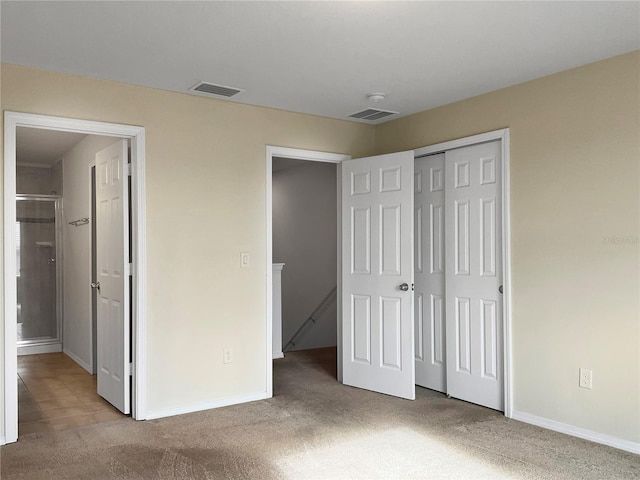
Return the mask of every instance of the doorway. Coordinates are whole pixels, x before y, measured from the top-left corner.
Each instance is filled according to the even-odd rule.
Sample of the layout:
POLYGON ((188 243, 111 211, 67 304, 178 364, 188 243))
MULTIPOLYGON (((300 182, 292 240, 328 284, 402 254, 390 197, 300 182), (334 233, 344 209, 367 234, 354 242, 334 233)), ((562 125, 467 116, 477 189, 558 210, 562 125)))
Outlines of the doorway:
MULTIPOLYGON (((314 162, 275 157, 273 165, 273 242, 274 276, 281 275, 280 299, 282 308, 282 352, 336 347, 337 315, 336 291, 337 265, 337 244, 336 163, 314 162)), ((280 353, 274 350, 274 357, 280 353)))
MULTIPOLYGON (((17 384, 13 380, 17 374, 17 291, 15 279, 17 266, 16 257, 16 140, 18 128, 34 129, 111 137, 114 141, 124 137, 131 146, 131 187, 126 183, 125 188, 131 192, 131 263, 125 269, 136 273, 131 276, 131 342, 126 342, 128 362, 122 365, 121 378, 131 385, 132 417, 136 419, 145 419, 145 370, 143 345, 145 333, 144 282, 144 128, 38 115, 5 112, 4 192, 5 264, 4 360, 4 443, 17 441, 18 405, 17 384)), ((125 178, 128 169, 126 163, 120 169, 119 179, 125 178)), ((88 224, 80 219, 70 219, 80 226, 88 224)), ((87 371, 91 365, 82 365, 87 371)))
MULTIPOLYGON (((502 312, 501 324, 503 328, 503 334, 500 340, 502 347, 502 364, 497 367, 503 379, 502 391, 499 393, 504 397, 503 409, 505 416, 511 417, 512 408, 511 397, 511 327, 510 293, 509 228, 509 130, 505 129, 421 148, 412 152, 412 159, 414 158, 472 145, 480 144, 498 140, 503 162, 501 171, 503 180, 499 186, 502 203, 502 214, 495 219, 502 234, 503 244, 501 250, 496 254, 500 256, 502 275, 502 295, 500 301, 502 312)), ((411 375, 405 375, 403 382, 407 383, 407 391, 415 389, 414 371, 415 365, 414 360, 413 307, 411 311, 408 324, 412 334, 401 338, 398 334, 398 343, 392 342, 388 344, 388 357, 398 359, 385 366, 388 370, 395 368, 399 369, 402 364, 406 365, 411 364, 411 375), (398 355, 402 347, 412 349, 411 362, 402 361, 398 355)), ((352 337, 346 344, 343 335, 348 334, 353 325, 348 327, 342 323, 352 309, 344 307, 338 311, 338 375, 339 381, 343 381, 344 362, 354 360, 353 351, 354 344, 352 337)), ((271 262, 271 225, 270 210, 271 206, 270 177, 270 149, 275 147, 267 147, 268 176, 267 181, 267 252, 269 271, 271 262)), ((355 183, 350 187, 366 190, 371 183, 367 183, 367 176, 363 175, 359 177, 352 174, 351 181, 355 183)), ((393 168, 389 170, 383 168, 387 175, 383 180, 389 183, 389 191, 394 190, 395 180, 399 180, 397 173, 393 168)), ((271 328, 270 277, 267 282, 268 297, 267 326, 269 339, 271 328)), ((384 306, 390 315, 397 311, 399 302, 388 301, 384 306)), ((344 275, 338 274, 339 292, 339 305, 345 305, 342 300, 343 292, 341 281, 344 275)), ((344 195, 345 188, 342 184, 342 170, 344 166, 340 164, 339 185, 338 191, 344 195)), ((270 388, 272 379, 271 362, 268 360, 267 383, 270 388)), ((388 209, 389 219, 395 218, 399 210, 388 209)), ((367 308, 367 303, 363 297, 362 313, 371 312, 367 308)), ((340 239, 344 233, 345 222, 341 222, 343 228, 338 230, 340 239)), ((343 271, 343 263, 340 257, 338 268, 339 273, 343 271)), ((362 362, 366 362, 366 346, 364 346, 362 362)), ((388 244, 393 244, 395 236, 387 238, 388 244)), ((366 224, 367 216, 363 213, 361 220, 366 224)), ((399 328, 400 324, 389 323, 389 327, 395 325, 399 328)), ((413 272, 411 278, 407 285, 413 283, 413 272)), ((395 259, 390 257, 389 261, 391 265, 395 259)), ((376 181, 382 187, 381 178, 376 181)), ((402 331, 406 331, 406 320, 402 331)), ((413 197, 410 204, 413 208, 413 197)), ((338 204, 343 204, 340 198, 338 204)), ((367 245, 366 239, 363 245, 367 245)), ((368 338, 365 333, 364 339, 368 338)), ((267 390, 272 393, 271 388, 267 390)), ((381 241, 386 241, 381 237, 381 241)))
MULTIPOLYGON (((336 165, 336 172, 337 184, 339 187, 340 169, 340 162, 352 158, 347 155, 282 147, 267 146, 266 153, 266 204, 267 226, 267 246, 266 265, 267 277, 266 294, 267 316, 267 369, 266 373, 267 383, 267 396, 271 397, 273 393, 273 355, 279 352, 273 352, 273 335, 281 335, 281 332, 273 329, 273 239, 273 173, 274 159, 279 159, 283 165, 287 160, 331 163, 336 165)), ((336 242, 337 254, 337 268, 340 268, 341 259, 339 242, 336 242)), ((339 277, 336 289, 337 304, 340 304, 339 277)), ((340 329, 336 330, 338 350, 340 352, 340 329)), ((337 187, 337 205, 340 206, 340 189, 337 187)), ((338 217, 337 221, 338 229, 340 222, 340 210, 338 207, 336 213, 338 217)), ((340 355, 338 355, 338 378, 340 381, 340 355)), ((338 317, 337 322, 339 326, 340 309, 338 307, 338 317)), ((326 298, 334 294, 328 290, 326 298)))
MULTIPOLYGON (((16 195, 16 247, 17 331, 18 354, 57 352, 62 351, 62 291, 61 287, 62 271, 60 260, 62 256, 61 233, 61 197, 53 192, 49 195, 42 195, 34 192, 16 195)), ((35 167, 25 167, 31 169, 35 167)))

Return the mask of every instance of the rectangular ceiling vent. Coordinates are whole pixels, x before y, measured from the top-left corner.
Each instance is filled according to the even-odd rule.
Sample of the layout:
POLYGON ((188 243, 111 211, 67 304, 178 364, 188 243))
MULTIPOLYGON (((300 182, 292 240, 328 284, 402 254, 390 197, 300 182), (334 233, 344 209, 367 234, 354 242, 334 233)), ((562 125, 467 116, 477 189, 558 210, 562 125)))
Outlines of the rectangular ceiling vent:
POLYGON ((227 98, 232 97, 246 90, 236 88, 204 82, 201 82, 196 85, 189 90, 191 90, 199 93, 218 96, 227 97, 227 98))
POLYGON ((376 120, 392 115, 398 114, 399 112, 388 111, 371 108, 349 115, 350 118, 354 118, 364 120, 372 121, 376 120))

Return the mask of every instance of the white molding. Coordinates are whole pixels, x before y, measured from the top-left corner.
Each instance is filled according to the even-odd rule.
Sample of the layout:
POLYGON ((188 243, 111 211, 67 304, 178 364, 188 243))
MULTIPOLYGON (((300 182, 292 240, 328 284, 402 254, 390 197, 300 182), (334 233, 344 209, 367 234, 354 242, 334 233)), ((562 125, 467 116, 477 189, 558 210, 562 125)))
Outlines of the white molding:
POLYGON ((17 441, 18 433, 17 382, 9 380, 17 376, 16 313, 15 251, 16 139, 16 127, 32 128, 126 138, 131 139, 132 163, 132 194, 134 258, 134 293, 133 297, 134 325, 133 354, 134 358, 132 415, 134 419, 141 420, 146 418, 146 309, 145 294, 146 282, 145 181, 145 128, 141 127, 51 116, 5 111, 4 118, 4 317, 4 377, 2 389, 4 399, 3 424, 5 441, 11 443, 17 441))
POLYGON ((453 149, 496 140, 503 140, 506 133, 508 135, 509 128, 507 128, 452 140, 419 148, 414 150, 415 157, 419 157, 430 154, 438 153, 453 149))
POLYGON ((147 412, 147 420, 159 419, 173 416, 191 413, 234 405, 255 401, 262 400, 270 397, 264 392, 263 392, 234 397, 229 397, 214 401, 186 405, 154 411, 147 412))
POLYGON ((136 135, 131 137, 131 153, 132 159, 131 182, 132 188, 131 197, 132 223, 134 227, 132 231, 133 253, 132 264, 133 282, 132 309, 136 321, 133 326, 132 352, 134 369, 132 373, 133 377, 132 392, 132 417, 137 420, 146 420, 147 397, 146 346, 146 226, 146 134, 145 128, 139 128, 136 135))
POLYGON ((272 182, 273 147, 267 146, 266 149, 265 175, 266 181, 266 197, 265 201, 266 205, 266 328, 265 332, 266 350, 266 361, 265 382, 266 388, 265 393, 267 399, 273 396, 273 302, 273 270, 272 266, 273 262, 272 235, 272 204, 273 206, 272 182))
POLYGON ((17 346, 17 355, 20 356, 32 355, 36 354, 55 353, 61 352, 63 351, 61 342, 56 342, 56 343, 33 345, 23 345, 17 346))
POLYGON ((337 200, 336 204, 337 232, 337 236, 336 240, 337 264, 336 269, 337 273, 336 294, 337 314, 336 323, 337 331, 336 335, 337 353, 337 381, 343 384, 343 359, 342 330, 343 326, 342 295, 342 206, 342 163, 338 163, 336 169, 336 184, 337 200))
POLYGON ((519 421, 576 437, 609 446, 635 454, 640 454, 640 443, 622 439, 606 434, 601 433, 579 427, 523 412, 513 410, 511 418, 519 421))
POLYGON ((513 412, 512 346, 512 321, 511 298, 511 251, 510 246, 511 242, 510 203, 510 128, 503 129, 479 134, 419 148, 414 150, 415 158, 442 152, 453 149, 497 140, 501 141, 502 155, 502 241, 503 247, 502 251, 503 277, 503 329, 504 363, 503 367, 504 373, 504 413, 507 418, 512 418, 513 412))
POLYGON ((285 357, 284 353, 282 352, 276 352, 272 354, 272 359, 280 359, 285 357))
POLYGON ((76 363, 90 374, 93 375, 91 366, 85 362, 79 357, 68 349, 62 349, 63 353, 68 356, 76 363))
POLYGON ((271 153, 271 158, 275 157, 311 161, 316 161, 326 163, 340 163, 345 160, 351 159, 350 155, 330 153, 326 152, 307 150, 284 147, 271 146, 267 146, 267 154, 271 153))
MULTIPOLYGON (((273 320, 272 310, 273 306, 272 292, 273 270, 273 248, 272 241, 273 229, 272 210, 273 206, 272 175, 273 158, 276 157, 338 164, 337 166, 338 178, 340 178, 340 165, 342 161, 351 159, 350 155, 274 146, 266 145, 265 173, 266 191, 266 301, 266 398, 271 398, 273 394, 273 354, 272 350, 273 320)), ((338 214, 337 222, 338 226, 337 237, 338 245, 340 245, 341 229, 341 220, 338 214)), ((340 249, 338 249, 338 267, 337 278, 339 283, 341 278, 340 259, 340 249)), ((341 380, 340 364, 340 350, 338 350, 338 379, 341 380)), ((340 212, 340 197, 338 197, 338 209, 340 212)), ((340 329, 340 318, 338 318, 338 333, 340 329)), ((340 195, 340 188, 337 193, 340 195)))
POLYGON ((17 325, 16 321, 17 301, 15 240, 16 205, 16 129, 19 123, 19 119, 5 111, 4 126, 4 268, 4 310, 3 314, 4 330, 4 366, 2 390, 4 398, 3 426, 5 443, 11 443, 17 441, 18 435, 18 398, 16 377, 17 373, 17 325))

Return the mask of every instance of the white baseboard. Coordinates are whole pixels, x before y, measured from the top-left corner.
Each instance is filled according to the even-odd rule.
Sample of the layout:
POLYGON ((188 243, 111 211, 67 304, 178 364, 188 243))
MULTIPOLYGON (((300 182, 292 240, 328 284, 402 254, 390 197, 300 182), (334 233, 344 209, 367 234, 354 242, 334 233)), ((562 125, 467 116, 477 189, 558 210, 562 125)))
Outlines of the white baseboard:
POLYGON ((511 418, 517 420, 544 428, 598 443, 636 454, 640 454, 640 443, 622 439, 609 435, 589 430, 537 416, 523 412, 519 412, 514 410, 511 418))
POLYGON ((50 343, 52 344, 32 345, 17 345, 17 355, 19 356, 26 355, 41 354, 62 352, 62 343, 50 343))
POLYGON ((0 439, 0 445, 6 445, 6 440, 4 436, 1 436, 0 439))
POLYGON ((263 392, 236 397, 229 397, 214 401, 187 405, 156 411, 148 412, 146 416, 147 420, 157 419, 167 417, 195 412, 217 408, 261 400, 268 398, 267 394, 263 392))
POLYGON ((92 369, 90 365, 85 362, 71 351, 67 349, 63 349, 63 352, 68 356, 75 362, 89 373, 93 375, 92 369))
POLYGON ((275 352, 272 357, 273 359, 277 359, 284 358, 285 356, 283 352, 275 352))

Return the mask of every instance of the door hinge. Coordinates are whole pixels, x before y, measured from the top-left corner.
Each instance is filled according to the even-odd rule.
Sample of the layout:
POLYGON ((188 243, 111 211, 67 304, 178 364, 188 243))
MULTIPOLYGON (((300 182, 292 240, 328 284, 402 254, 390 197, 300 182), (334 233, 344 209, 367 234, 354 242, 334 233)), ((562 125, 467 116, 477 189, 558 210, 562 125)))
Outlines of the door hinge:
POLYGON ((127 175, 130 176, 132 175, 132 165, 133 164, 129 163, 127 165, 127 175))
POLYGON ((133 264, 131 263, 129 263, 125 265, 125 275, 128 276, 133 276, 133 264))
POLYGON ((132 363, 128 363, 126 367, 126 376, 132 376, 133 372, 133 365, 132 363))

